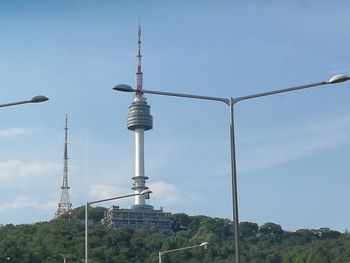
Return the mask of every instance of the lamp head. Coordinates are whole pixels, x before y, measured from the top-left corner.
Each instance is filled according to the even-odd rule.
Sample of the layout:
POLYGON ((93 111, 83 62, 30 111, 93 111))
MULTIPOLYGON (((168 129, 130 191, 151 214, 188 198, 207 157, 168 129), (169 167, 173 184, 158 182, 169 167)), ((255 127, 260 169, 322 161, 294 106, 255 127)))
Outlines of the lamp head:
POLYGON ((40 96, 36 96, 34 97, 29 101, 32 103, 36 103, 43 102, 49 100, 46 96, 38 95, 40 96))
POLYGON ((344 82, 350 79, 350 77, 348 75, 342 74, 337 74, 339 75, 335 75, 331 77, 328 81, 329 84, 334 84, 344 82))
POLYGON ((144 189, 141 193, 140 191, 140 195, 144 195, 145 197, 145 199, 149 199, 150 198, 150 194, 153 192, 149 189, 145 190, 144 189))
POLYGON ((124 84, 120 84, 118 85, 113 88, 113 90, 125 92, 132 92, 134 91, 132 87, 128 85, 124 84))
POLYGON ((208 242, 204 242, 202 243, 198 246, 203 247, 205 248, 203 249, 208 249, 209 243, 208 242))

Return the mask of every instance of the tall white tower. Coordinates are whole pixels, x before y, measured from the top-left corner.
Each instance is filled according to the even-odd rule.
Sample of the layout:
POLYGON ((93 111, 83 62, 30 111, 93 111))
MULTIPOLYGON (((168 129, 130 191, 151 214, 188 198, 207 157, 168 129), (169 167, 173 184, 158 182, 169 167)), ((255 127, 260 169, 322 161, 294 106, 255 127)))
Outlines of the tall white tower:
MULTIPOLYGON (((135 174, 132 178, 134 182, 132 188, 136 194, 148 189, 146 185, 147 176, 145 176, 144 153, 144 132, 152 129, 153 123, 153 119, 150 113, 150 107, 147 103, 146 99, 142 92, 143 78, 141 67, 141 26, 139 26, 138 33, 137 65, 136 74, 136 92, 130 105, 127 120, 127 128, 132 131, 134 131, 135 137, 135 174)), ((164 208, 156 209, 151 205, 146 204, 144 195, 137 195, 134 200, 134 204, 128 209, 119 208, 119 206, 113 206, 105 212, 105 216, 102 222, 105 225, 112 228, 127 227, 138 227, 142 226, 170 230, 172 224, 171 213, 162 211, 164 208)))
MULTIPOLYGON (((149 177, 145 176, 144 161, 144 132, 152 129, 153 124, 153 120, 150 114, 150 107, 147 103, 146 99, 142 92, 143 78, 141 67, 141 26, 139 26, 138 33, 137 65, 136 74, 136 87, 137 91, 129 108, 128 116, 127 121, 127 128, 135 133, 135 176, 133 177, 134 183, 132 189, 136 192, 134 193, 139 193, 149 188, 146 185, 146 181, 149 177)), ((151 208, 153 207, 145 204, 145 195, 139 195, 135 197, 133 208, 151 208)))

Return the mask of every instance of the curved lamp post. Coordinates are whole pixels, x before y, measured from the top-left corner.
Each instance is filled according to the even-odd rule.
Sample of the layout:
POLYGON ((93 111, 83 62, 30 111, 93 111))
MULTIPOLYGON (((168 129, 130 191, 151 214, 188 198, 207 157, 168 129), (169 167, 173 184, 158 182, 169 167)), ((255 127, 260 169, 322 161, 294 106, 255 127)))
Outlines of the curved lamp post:
POLYGON ((166 253, 182 251, 183 250, 191 249, 199 247, 204 247, 202 248, 207 249, 209 244, 208 242, 204 242, 198 245, 191 246, 175 249, 164 251, 159 251, 158 256, 159 254, 159 263, 163 262, 162 261, 162 255, 166 254, 166 253))
POLYGON ((23 104, 34 103, 38 103, 43 102, 49 100, 47 97, 40 95, 38 96, 36 96, 29 100, 27 100, 15 102, 3 104, 0 104, 0 108, 5 107, 13 106, 23 104))
MULTIPOLYGON (((346 81, 350 79, 350 77, 346 75, 338 74, 340 75, 335 75, 328 80, 314 83, 297 86, 289 88, 281 89, 271 91, 233 98, 233 97, 224 98, 222 97, 215 97, 198 95, 168 92, 159 91, 151 90, 146 90, 142 89, 142 93, 158 95, 170 96, 206 100, 217 101, 225 103, 229 109, 229 119, 230 141, 231 165, 231 169, 232 203, 233 219, 234 227, 234 232, 235 262, 239 263, 239 223, 238 210, 237 187, 236 157, 235 148, 234 125, 234 106, 237 102, 281 93, 290 92, 299 90, 309 88, 339 83, 346 81)), ((130 92, 137 92, 131 86, 123 84, 119 84, 113 88, 115 91, 130 92)))
POLYGON ((85 263, 88 263, 89 246, 88 245, 88 206, 94 204, 108 201, 130 197, 141 195, 145 195, 147 199, 152 192, 150 189, 148 189, 138 193, 130 194, 126 195, 113 197, 109 198, 86 202, 85 207, 85 263))

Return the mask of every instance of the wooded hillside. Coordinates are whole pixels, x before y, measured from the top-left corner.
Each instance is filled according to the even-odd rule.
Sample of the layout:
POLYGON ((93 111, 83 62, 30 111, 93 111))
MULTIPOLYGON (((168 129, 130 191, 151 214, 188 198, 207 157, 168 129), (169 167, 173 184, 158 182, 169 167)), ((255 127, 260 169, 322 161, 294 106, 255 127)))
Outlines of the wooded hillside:
MULTIPOLYGON (((148 228, 124 228, 115 230, 106 228, 98 223, 90 226, 90 256, 92 262, 111 263, 158 263, 158 252, 171 249, 200 244, 205 241, 210 243, 209 249, 197 248, 180 252, 170 253, 163 256, 163 263, 207 263, 224 263, 233 262, 233 242, 232 221, 225 219, 202 216, 189 216, 185 214, 174 214, 172 232, 163 232, 148 228)), ((302 229, 295 232, 284 231, 280 225, 269 222, 259 226, 255 223, 247 222, 240 222, 241 248, 241 263, 311 263, 350 262, 350 235, 332 230, 328 228, 314 229, 302 229)), ((83 208, 77 208, 76 212, 77 218, 76 222, 60 221, 41 222, 29 225, 6 225, 0 227, 0 262, 43 263, 63 262, 61 254, 65 255, 68 262, 80 262, 84 257, 84 220, 83 208)), ((92 208, 91 216, 97 223, 103 214, 104 208, 92 208)))

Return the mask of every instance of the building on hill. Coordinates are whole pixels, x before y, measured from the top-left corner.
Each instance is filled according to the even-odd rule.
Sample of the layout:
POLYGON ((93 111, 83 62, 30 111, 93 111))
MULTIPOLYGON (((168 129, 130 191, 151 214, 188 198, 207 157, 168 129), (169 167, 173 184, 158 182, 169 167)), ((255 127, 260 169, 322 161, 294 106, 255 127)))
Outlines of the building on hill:
POLYGON ((171 229, 172 222, 171 217, 171 213, 163 212, 163 209, 155 210, 153 206, 141 208, 132 209, 123 209, 118 206, 113 206, 105 212, 105 216, 103 220, 103 224, 109 227, 113 228, 126 227, 124 226, 135 227, 139 227, 143 226, 169 230, 171 229))

